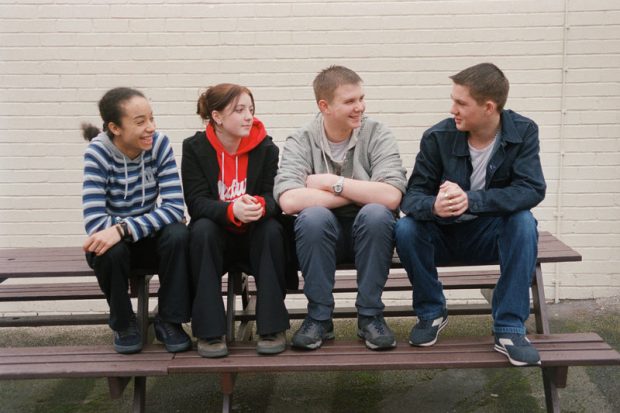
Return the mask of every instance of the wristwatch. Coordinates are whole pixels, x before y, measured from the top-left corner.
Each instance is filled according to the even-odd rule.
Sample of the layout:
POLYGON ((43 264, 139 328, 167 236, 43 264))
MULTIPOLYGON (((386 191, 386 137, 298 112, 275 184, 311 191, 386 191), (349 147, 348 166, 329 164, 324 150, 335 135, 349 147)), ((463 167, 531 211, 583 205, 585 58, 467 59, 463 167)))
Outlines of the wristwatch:
POLYGON ((342 175, 333 186, 332 184, 332 189, 335 195, 341 195, 344 185, 344 179, 345 179, 342 175))
POLYGON ((125 220, 121 220, 119 223, 121 228, 124 235, 122 239, 124 240, 122 241, 129 241, 129 242, 133 241, 133 238, 129 231, 128 225, 126 221, 125 220))

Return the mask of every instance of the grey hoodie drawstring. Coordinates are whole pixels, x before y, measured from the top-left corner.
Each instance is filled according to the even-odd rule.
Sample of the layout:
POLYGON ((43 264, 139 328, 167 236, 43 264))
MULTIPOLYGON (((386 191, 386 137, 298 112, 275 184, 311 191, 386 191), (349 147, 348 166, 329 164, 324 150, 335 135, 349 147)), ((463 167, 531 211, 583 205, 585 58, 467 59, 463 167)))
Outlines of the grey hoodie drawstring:
POLYGON ((324 140, 322 136, 321 137, 319 140, 320 140, 321 152, 323 156, 324 161, 327 169, 327 173, 329 174, 331 173, 330 170, 326 155, 324 147, 324 140))

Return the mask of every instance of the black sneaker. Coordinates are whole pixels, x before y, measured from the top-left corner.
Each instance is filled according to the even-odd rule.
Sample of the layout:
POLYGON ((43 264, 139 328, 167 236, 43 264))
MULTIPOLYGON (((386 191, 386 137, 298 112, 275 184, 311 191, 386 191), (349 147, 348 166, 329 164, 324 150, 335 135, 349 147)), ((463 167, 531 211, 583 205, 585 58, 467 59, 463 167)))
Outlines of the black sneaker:
POLYGON ((494 349, 499 352, 507 356, 511 364, 515 366, 540 365, 541 363, 539 353, 532 345, 525 335, 512 333, 495 333, 495 344, 494 349))
POLYGON ((330 340, 335 338, 333 330, 333 320, 319 321, 307 316, 304 320, 301 326, 293 336, 290 344, 294 347, 310 350, 319 348, 322 344, 324 340, 330 340))
POLYGON ((166 322, 157 317, 154 321, 154 325, 155 335, 157 339, 164 344, 167 351, 173 353, 185 351, 191 348, 192 344, 191 340, 180 324, 166 322))
POLYGON ((390 349, 396 347, 396 341, 393 333, 386 323, 382 315, 378 315, 374 317, 366 317, 362 316, 358 317, 358 329, 357 336, 365 341, 365 345, 372 350, 381 350, 390 349))
POLYGON ((436 343, 439 332, 447 325, 448 319, 447 311, 444 309, 443 313, 439 318, 428 320, 423 320, 419 319, 417 323, 410 332, 409 343, 414 346, 423 346, 421 347, 431 346, 436 343))
POLYGON ((135 315, 130 318, 129 325, 125 330, 114 330, 114 338, 113 345, 116 352, 123 354, 129 354, 139 352, 142 348, 142 339, 141 334, 137 327, 135 315))

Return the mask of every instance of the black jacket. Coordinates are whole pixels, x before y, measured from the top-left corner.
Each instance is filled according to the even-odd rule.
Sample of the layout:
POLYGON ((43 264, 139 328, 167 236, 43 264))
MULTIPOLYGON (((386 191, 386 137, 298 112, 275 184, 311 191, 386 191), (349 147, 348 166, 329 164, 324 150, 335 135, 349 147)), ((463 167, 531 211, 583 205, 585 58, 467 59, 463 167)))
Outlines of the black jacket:
MULTIPOLYGON (((228 202, 219 200, 218 186, 219 166, 215 150, 208 141, 204 130, 184 140, 183 145, 181 168, 183 187, 185 200, 191 219, 207 218, 224 226, 230 225, 227 215, 228 202)), ((283 215, 273 196, 273 187, 278 165, 279 149, 273 142, 271 137, 267 136, 260 144, 249 152, 246 194, 262 196, 265 200, 265 216, 260 219, 276 218, 283 226, 287 254, 286 261, 286 283, 288 289, 297 289, 298 285, 297 269, 298 265, 295 251, 293 222, 289 217, 283 215)))

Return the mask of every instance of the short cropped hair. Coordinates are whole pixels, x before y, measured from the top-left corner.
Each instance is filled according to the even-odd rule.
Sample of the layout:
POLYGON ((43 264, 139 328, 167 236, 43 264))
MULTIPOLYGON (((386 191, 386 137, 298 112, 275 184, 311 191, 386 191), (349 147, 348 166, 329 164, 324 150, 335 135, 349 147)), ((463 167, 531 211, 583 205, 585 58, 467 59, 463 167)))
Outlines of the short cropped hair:
POLYGON ((509 82, 502 71, 495 65, 491 63, 481 63, 465 69, 449 78, 456 84, 468 87, 471 96, 480 105, 489 99, 496 103, 498 112, 501 112, 505 105, 507 100, 509 89, 509 82))
POLYGON ((354 71, 345 67, 336 65, 333 65, 321 71, 315 78, 313 82, 315 97, 317 104, 321 99, 331 103, 334 96, 334 93, 337 88, 342 85, 356 85, 363 82, 362 81, 361 77, 354 71))

